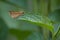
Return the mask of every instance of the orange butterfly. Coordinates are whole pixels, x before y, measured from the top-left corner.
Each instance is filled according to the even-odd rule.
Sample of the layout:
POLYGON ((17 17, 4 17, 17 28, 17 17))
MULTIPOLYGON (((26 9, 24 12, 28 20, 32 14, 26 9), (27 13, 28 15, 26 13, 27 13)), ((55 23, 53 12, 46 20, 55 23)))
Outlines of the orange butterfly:
POLYGON ((24 12, 23 11, 17 12, 19 11, 10 11, 10 14, 12 18, 17 18, 17 17, 22 15, 24 12))

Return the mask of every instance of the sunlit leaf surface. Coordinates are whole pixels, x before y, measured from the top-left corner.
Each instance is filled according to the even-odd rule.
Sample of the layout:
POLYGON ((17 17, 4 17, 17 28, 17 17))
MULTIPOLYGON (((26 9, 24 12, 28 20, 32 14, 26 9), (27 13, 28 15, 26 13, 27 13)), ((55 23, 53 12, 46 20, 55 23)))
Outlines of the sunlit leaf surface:
POLYGON ((16 19, 18 20, 22 20, 34 23, 40 25, 40 26, 48 28, 49 30, 53 32, 53 27, 51 22, 48 18, 40 16, 41 15, 34 14, 26 13, 21 16, 16 19))

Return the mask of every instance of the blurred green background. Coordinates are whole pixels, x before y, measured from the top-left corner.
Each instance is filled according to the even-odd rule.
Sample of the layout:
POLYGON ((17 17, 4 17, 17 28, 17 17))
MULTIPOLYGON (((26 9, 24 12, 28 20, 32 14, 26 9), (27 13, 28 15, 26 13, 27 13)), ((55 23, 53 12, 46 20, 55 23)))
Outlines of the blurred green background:
POLYGON ((60 0, 0 0, 0 40, 60 40, 60 0), (13 19, 15 18, 12 18, 9 14, 11 13, 8 11, 24 11, 24 13, 22 16, 18 16, 20 17, 13 19))

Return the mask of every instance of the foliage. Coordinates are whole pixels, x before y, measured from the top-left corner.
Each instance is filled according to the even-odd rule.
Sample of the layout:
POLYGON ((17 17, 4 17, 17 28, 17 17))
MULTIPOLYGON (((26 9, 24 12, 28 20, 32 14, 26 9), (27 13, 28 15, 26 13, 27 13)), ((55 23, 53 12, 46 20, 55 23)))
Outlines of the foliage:
POLYGON ((60 4, 60 0, 46 0, 48 1, 44 0, 0 0, 0 40, 60 40, 60 18, 59 20, 60 14, 60 8, 59 10, 60 5, 58 4, 60 4), (15 18, 11 18, 10 14, 9 16, 9 11, 25 11, 23 12, 25 13, 20 16, 14 19, 15 18))

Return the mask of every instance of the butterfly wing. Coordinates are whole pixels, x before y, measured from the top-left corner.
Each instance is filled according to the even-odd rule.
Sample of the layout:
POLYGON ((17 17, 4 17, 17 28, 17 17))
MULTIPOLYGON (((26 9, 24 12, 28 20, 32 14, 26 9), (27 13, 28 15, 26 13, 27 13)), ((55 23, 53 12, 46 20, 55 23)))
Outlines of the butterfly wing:
POLYGON ((22 15, 24 12, 20 11, 21 12, 10 11, 10 16, 13 18, 17 18, 17 17, 22 15))

